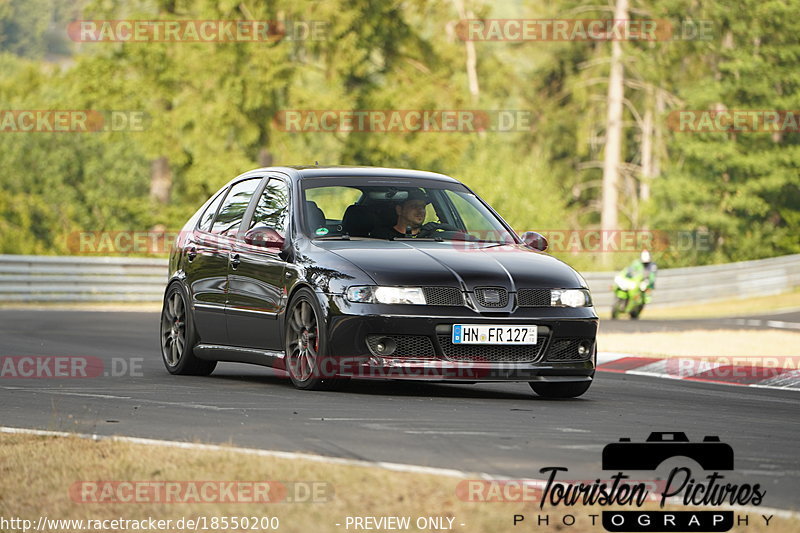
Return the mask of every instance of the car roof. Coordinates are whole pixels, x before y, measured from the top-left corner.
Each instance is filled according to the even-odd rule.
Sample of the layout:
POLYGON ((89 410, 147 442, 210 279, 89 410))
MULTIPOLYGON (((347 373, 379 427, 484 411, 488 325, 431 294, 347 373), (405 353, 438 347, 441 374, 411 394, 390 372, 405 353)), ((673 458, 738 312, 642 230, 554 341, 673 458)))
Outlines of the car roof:
POLYGON ((320 178, 329 177, 333 178, 342 177, 354 178, 363 177, 367 178, 382 177, 411 178, 418 178, 453 183, 461 183, 457 180, 447 175, 431 172, 418 170, 364 166, 318 166, 291 166, 269 167, 257 169, 250 172, 280 171, 298 179, 309 178, 320 178))

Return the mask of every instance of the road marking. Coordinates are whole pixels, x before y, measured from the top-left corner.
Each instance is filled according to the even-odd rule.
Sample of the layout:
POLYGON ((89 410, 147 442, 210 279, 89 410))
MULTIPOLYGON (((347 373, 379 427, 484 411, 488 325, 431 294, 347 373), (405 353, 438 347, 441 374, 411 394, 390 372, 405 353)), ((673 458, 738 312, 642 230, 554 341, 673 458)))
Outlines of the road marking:
POLYGON ((766 321, 766 326, 777 328, 792 329, 796 329, 800 330, 800 323, 789 322, 770 320, 766 321))
POLYGON ((587 444, 589 445, 560 445, 556 447, 563 449, 574 450, 593 451, 602 450, 604 447, 604 445, 587 444))
POLYGON ((754 327, 760 327, 764 326, 773 328, 788 329, 796 329, 800 330, 800 323, 774 320, 750 319, 734 319, 726 321, 729 323, 754 327))
POLYGON ((469 435, 492 436, 498 436, 497 432, 466 431, 450 430, 452 431, 442 430, 405 430, 404 433, 409 434, 439 435, 469 435))
POLYGON ((405 419, 385 418, 363 418, 341 417, 311 417, 307 420, 322 421, 398 421, 396 420, 402 421, 405 419))
POLYGON ((251 410, 277 410, 278 408, 244 406, 238 407, 224 407, 213 405, 174 402, 144 399, 127 396, 122 396, 102 394, 82 393, 49 390, 45 389, 35 389, 24 387, 9 387, 3 386, 2 389, 55 395, 66 396, 92 397, 95 398, 108 399, 129 400, 139 403, 171 406, 205 410, 220 411, 251 410))

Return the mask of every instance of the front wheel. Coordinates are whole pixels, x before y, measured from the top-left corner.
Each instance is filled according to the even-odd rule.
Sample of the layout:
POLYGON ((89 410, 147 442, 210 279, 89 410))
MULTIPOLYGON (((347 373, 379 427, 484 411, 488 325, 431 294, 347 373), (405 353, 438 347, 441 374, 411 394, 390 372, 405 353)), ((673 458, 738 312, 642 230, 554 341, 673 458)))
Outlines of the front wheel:
POLYGON ((320 307, 315 295, 310 289, 300 288, 287 309, 285 333, 286 345, 285 356, 286 369, 294 386, 304 390, 331 390, 341 385, 346 379, 336 377, 335 366, 332 359, 327 357, 327 345, 326 332, 320 307))
POLYGON ((612 319, 617 319, 622 312, 623 312, 626 305, 626 300, 617 297, 612 305, 611 316, 612 319))
POLYGON ((580 382, 529 382, 531 389, 539 396, 546 398, 573 398, 583 395, 589 388, 592 381, 582 381, 580 382))

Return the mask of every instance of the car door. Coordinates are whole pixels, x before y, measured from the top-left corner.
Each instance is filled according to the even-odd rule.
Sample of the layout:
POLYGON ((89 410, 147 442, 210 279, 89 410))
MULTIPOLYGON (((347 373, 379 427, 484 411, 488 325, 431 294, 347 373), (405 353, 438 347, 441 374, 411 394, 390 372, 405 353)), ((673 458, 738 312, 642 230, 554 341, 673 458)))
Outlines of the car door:
POLYGON ((228 297, 228 272, 233 238, 238 231, 251 198, 260 184, 261 178, 251 178, 237 181, 229 187, 220 201, 209 204, 209 211, 214 204, 218 205, 212 217, 208 216, 208 211, 201 217, 197 230, 186 245, 187 263, 186 271, 191 290, 197 329, 203 343, 224 345, 229 343, 225 318, 225 309, 228 297))
POLYGON ((210 232, 217 212, 230 189, 226 187, 209 204, 201 216, 194 231, 189 233, 182 249, 183 260, 182 264, 194 314, 194 320, 201 342, 209 344, 223 344, 228 337, 224 322, 224 310, 227 298, 227 273, 228 251, 224 245, 220 246, 219 237, 210 232))
POLYGON ((285 304, 286 270, 280 247, 267 247, 245 243, 244 236, 248 230, 255 228, 272 228, 284 239, 289 218, 289 183, 279 176, 272 176, 264 185, 247 218, 248 227, 241 230, 232 245, 230 268, 228 273, 229 291, 226 315, 230 344, 235 346, 271 350, 283 350, 277 316, 285 304))

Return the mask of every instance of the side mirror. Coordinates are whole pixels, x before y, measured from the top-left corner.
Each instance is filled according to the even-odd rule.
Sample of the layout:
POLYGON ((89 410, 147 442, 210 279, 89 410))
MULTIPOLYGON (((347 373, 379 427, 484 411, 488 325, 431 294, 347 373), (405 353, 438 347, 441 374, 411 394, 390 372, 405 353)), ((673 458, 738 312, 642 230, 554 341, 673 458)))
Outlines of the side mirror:
POLYGON ((244 236, 245 243, 255 246, 269 248, 282 248, 284 244, 285 240, 275 229, 264 226, 256 226, 246 232, 244 236))
POLYGON ((548 245, 547 239, 541 234, 537 232, 531 231, 527 231, 520 236, 524 244, 529 248, 539 251, 544 251, 547 249, 548 245))

